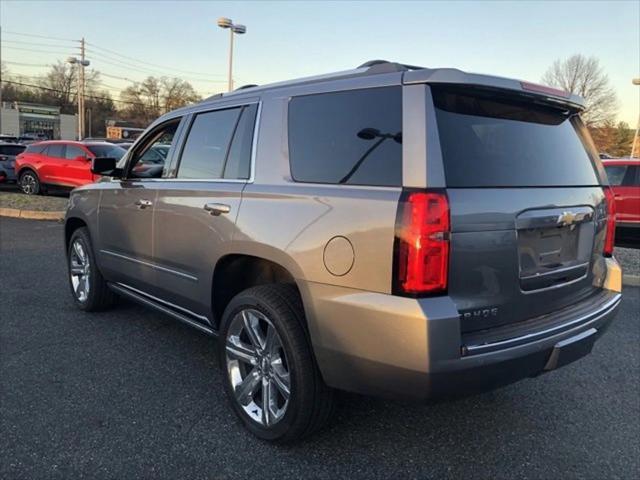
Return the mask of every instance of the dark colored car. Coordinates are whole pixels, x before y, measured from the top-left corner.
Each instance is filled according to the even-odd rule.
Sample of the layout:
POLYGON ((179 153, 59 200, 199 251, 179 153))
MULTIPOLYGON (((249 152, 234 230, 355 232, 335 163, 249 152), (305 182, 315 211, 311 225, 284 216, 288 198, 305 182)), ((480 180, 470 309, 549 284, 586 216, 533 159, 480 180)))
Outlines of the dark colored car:
POLYGON ((621 300, 621 269, 613 256, 614 240, 613 192, 581 118, 583 99, 548 87, 451 69, 430 69, 375 60, 350 71, 230 92, 166 114, 153 123, 121 160, 94 159, 93 172, 112 177, 72 191, 64 225, 70 290, 77 306, 85 312, 108 308, 120 294, 219 338, 222 385, 236 414, 250 431, 266 441, 291 441, 315 431, 331 416, 333 388, 386 397, 425 400, 483 391, 559 368, 588 354, 614 317, 621 300), (169 146, 161 168, 137 170, 150 151, 161 144, 169 146))
POLYGON ((615 198, 616 212, 617 237, 624 246, 640 246, 640 159, 621 158, 613 159, 603 160, 603 164, 609 180, 615 198))
POLYGON ((14 143, 0 142, 0 182, 16 182, 15 167, 15 158, 26 149, 26 146, 14 143))
POLYGON ((67 188, 73 188, 96 181, 101 176, 91 173, 91 160, 97 157, 113 157, 120 158, 126 151, 115 145, 104 142, 47 141, 29 145, 26 150, 17 157, 15 163, 15 172, 20 186, 23 192, 30 195, 34 194, 45 193, 48 186, 67 188))

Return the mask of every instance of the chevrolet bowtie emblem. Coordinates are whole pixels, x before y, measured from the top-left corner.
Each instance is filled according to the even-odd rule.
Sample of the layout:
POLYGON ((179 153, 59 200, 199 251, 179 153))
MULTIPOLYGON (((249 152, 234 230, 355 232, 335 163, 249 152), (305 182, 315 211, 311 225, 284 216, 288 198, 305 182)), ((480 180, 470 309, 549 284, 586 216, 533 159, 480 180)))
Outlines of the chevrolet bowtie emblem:
POLYGON ((558 216, 556 223, 560 226, 569 226, 573 224, 575 222, 577 215, 572 212, 566 211, 564 212, 558 216))

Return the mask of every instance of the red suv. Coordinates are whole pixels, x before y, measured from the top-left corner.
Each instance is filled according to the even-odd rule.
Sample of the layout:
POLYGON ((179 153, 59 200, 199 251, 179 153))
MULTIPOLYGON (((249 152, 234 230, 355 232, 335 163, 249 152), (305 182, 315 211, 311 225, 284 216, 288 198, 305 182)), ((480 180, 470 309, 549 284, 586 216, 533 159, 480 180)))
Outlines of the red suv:
POLYGON ((616 159, 603 159, 602 161, 615 197, 617 234, 616 238, 621 240, 625 239, 627 240, 632 238, 637 245, 640 238, 640 159, 618 158, 616 159))
POLYGON ((65 188, 72 188, 93 182, 101 176, 91 173, 91 160, 96 157, 110 157, 118 159, 127 152, 116 145, 104 142, 48 141, 30 144, 25 151, 16 157, 15 166, 16 177, 23 192, 29 195, 33 195, 46 192, 46 186, 53 186, 65 188))

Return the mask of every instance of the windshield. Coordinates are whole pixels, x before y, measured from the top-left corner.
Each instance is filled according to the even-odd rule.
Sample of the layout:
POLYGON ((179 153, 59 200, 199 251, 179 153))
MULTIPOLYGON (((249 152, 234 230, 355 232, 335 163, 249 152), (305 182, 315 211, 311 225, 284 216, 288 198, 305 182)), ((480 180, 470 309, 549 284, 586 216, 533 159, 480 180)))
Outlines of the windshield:
POLYGON ((91 153, 97 157, 107 157, 111 158, 120 159, 126 152, 126 150, 116 145, 102 144, 98 145, 87 145, 87 147, 91 152, 91 153))
POLYGON ((544 105, 500 95, 495 93, 475 92, 469 88, 432 86, 447 187, 513 187, 542 186, 586 186, 599 184, 592 157, 581 136, 584 131, 583 124, 577 115, 544 105))

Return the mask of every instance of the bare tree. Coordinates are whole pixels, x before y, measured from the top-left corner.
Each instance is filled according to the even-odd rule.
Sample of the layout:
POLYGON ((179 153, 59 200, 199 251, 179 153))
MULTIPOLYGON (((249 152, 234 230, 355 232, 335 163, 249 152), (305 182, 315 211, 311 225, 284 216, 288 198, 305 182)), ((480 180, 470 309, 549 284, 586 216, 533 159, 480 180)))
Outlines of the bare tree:
POLYGON ((163 113, 197 101, 200 99, 190 83, 180 79, 163 77, 159 78, 150 76, 143 81, 134 84, 121 91, 121 100, 128 103, 125 113, 129 119, 143 124, 148 123, 163 113))
POLYGON ((582 117, 587 126, 591 127, 603 124, 614 119, 617 109, 617 100, 614 90, 610 87, 608 78, 601 67, 597 58, 593 57, 588 58, 580 54, 576 54, 566 59, 555 61, 542 78, 542 82, 548 85, 558 87, 575 94, 582 96, 586 102, 586 107, 582 117))
MULTIPOLYGON (((44 89, 42 93, 42 102, 46 104, 56 105, 61 108, 62 113, 75 113, 75 105, 77 105, 78 68, 77 64, 70 64, 59 61, 46 73, 38 83, 44 89)), ((92 70, 88 70, 85 74, 85 90, 87 94, 94 95, 99 91, 99 85, 100 77, 99 72, 92 70)), ((102 95, 109 94, 106 92, 102 92, 102 95)))

